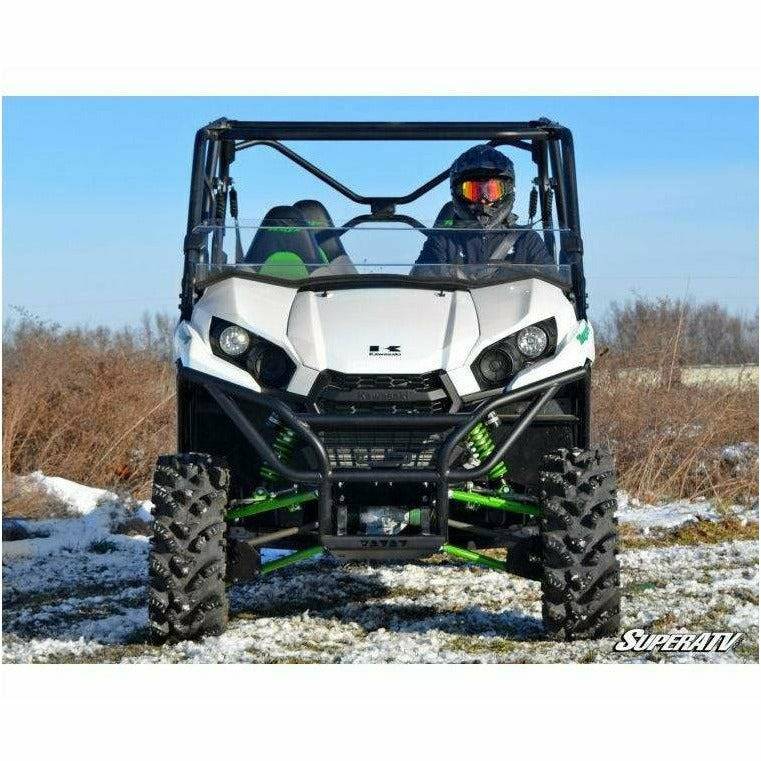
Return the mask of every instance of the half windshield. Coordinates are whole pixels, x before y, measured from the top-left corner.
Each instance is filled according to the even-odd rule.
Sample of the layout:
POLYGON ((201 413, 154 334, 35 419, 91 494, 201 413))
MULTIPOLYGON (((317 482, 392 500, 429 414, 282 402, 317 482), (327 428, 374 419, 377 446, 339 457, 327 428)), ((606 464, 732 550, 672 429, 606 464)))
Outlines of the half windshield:
POLYGON ((200 285, 226 276, 237 275, 256 279, 285 281, 291 284, 303 281, 361 279, 392 277, 418 281, 487 283, 539 278, 567 288, 571 282, 570 266, 557 263, 563 230, 521 226, 486 229, 475 226, 460 226, 453 223, 427 227, 396 222, 385 224, 376 222, 344 227, 296 226, 286 220, 268 220, 261 224, 241 223, 239 227, 204 224, 194 231, 205 236, 207 253, 195 267, 196 283, 200 285))

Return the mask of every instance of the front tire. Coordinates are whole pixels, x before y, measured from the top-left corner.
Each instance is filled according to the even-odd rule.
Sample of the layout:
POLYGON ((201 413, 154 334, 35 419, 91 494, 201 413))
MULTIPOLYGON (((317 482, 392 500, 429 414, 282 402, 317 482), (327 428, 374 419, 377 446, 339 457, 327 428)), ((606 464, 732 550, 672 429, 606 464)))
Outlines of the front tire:
POLYGON ((152 640, 158 644, 221 634, 227 626, 228 605, 225 587, 226 555, 226 531, 225 516, 229 478, 228 471, 208 455, 195 453, 162 456, 158 459, 153 482, 154 527, 149 556, 149 616, 152 640))
POLYGON ((616 507, 616 488, 613 460, 606 447, 599 446, 588 450, 561 450, 544 458, 541 472, 542 514, 540 528, 542 551, 542 610, 545 629, 551 639, 569 640, 598 638, 617 634, 620 626, 620 569, 618 559, 618 525, 614 514, 616 507))

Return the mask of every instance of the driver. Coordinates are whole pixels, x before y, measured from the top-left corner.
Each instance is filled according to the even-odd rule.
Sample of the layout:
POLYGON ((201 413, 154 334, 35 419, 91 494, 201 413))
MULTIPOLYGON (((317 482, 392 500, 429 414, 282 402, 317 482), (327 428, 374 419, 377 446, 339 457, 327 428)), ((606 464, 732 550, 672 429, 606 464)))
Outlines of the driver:
POLYGON ((552 265, 555 261, 548 251, 541 236, 535 230, 515 227, 517 217, 512 211, 515 198, 515 173, 512 161, 499 151, 489 145, 479 145, 468 150, 456 159, 450 170, 450 185, 453 204, 454 218, 442 224, 456 228, 458 232, 438 231, 429 236, 413 269, 412 275, 426 277, 448 277, 448 268, 440 265, 467 265, 495 263, 492 272, 497 271, 500 262, 529 265, 552 265), (484 231, 505 231, 485 234, 484 231))

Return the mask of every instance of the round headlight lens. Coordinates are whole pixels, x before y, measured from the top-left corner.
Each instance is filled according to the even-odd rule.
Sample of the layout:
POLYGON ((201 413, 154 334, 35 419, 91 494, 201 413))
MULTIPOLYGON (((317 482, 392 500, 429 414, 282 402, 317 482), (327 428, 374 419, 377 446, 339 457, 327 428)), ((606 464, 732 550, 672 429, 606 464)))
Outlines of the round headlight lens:
POLYGON ((256 350, 248 360, 249 368, 260 383, 266 387, 282 387, 288 382, 292 364, 284 351, 277 347, 271 346, 265 346, 256 350))
POLYGON ((546 333, 542 328, 535 326, 530 326, 523 329, 518 333, 517 342, 518 348, 523 355, 529 358, 534 358, 538 357, 546 350, 548 343, 548 337, 546 333))
POLYGON ((496 385, 505 381, 510 375, 512 371, 512 362, 508 354, 503 351, 496 349, 492 349, 485 352, 479 361, 479 370, 485 381, 492 385, 496 385))
POLYGON ((238 326, 230 325, 220 332, 219 339, 219 345, 222 351, 227 355, 236 357, 242 355, 248 350, 250 342, 250 337, 248 332, 244 329, 238 326))

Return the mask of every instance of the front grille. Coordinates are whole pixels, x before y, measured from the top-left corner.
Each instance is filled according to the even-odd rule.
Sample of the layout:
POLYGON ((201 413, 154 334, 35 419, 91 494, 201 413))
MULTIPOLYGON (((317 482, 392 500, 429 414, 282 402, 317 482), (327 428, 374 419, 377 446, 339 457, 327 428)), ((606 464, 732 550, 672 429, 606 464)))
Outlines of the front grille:
POLYGON ((358 389, 372 389, 376 390, 399 389, 406 389, 419 392, 429 392, 438 390, 442 388, 438 375, 434 373, 398 375, 376 374, 345 374, 331 371, 327 374, 331 385, 345 391, 352 391, 358 389))
MULTIPOLYGON (((320 413, 338 415, 376 415, 380 416, 409 415, 434 415, 449 412, 451 401, 437 373, 414 375, 352 375, 329 371, 322 374, 313 398, 320 413)), ((443 440, 445 433, 413 429, 389 428, 376 428, 369 430, 325 430, 321 434, 332 468, 429 468, 434 462, 437 449, 443 440)))
POLYGON ((393 469, 416 468, 427 468, 433 465, 437 449, 443 440, 443 433, 437 432, 399 429, 389 430, 380 429, 373 431, 345 431, 341 430, 325 431, 320 434, 325 446, 332 468, 386 468, 393 469))
POLYGON ((438 414, 446 412, 448 404, 437 401, 427 403, 413 402, 399 402, 382 404, 376 403, 348 402, 340 402, 328 400, 320 403, 320 410, 325 414, 350 415, 421 415, 438 414))
POLYGON ((442 414, 449 410, 451 402, 437 373, 413 375, 352 375, 329 371, 321 377, 315 399, 319 411, 324 414, 353 415, 421 415, 442 414))

